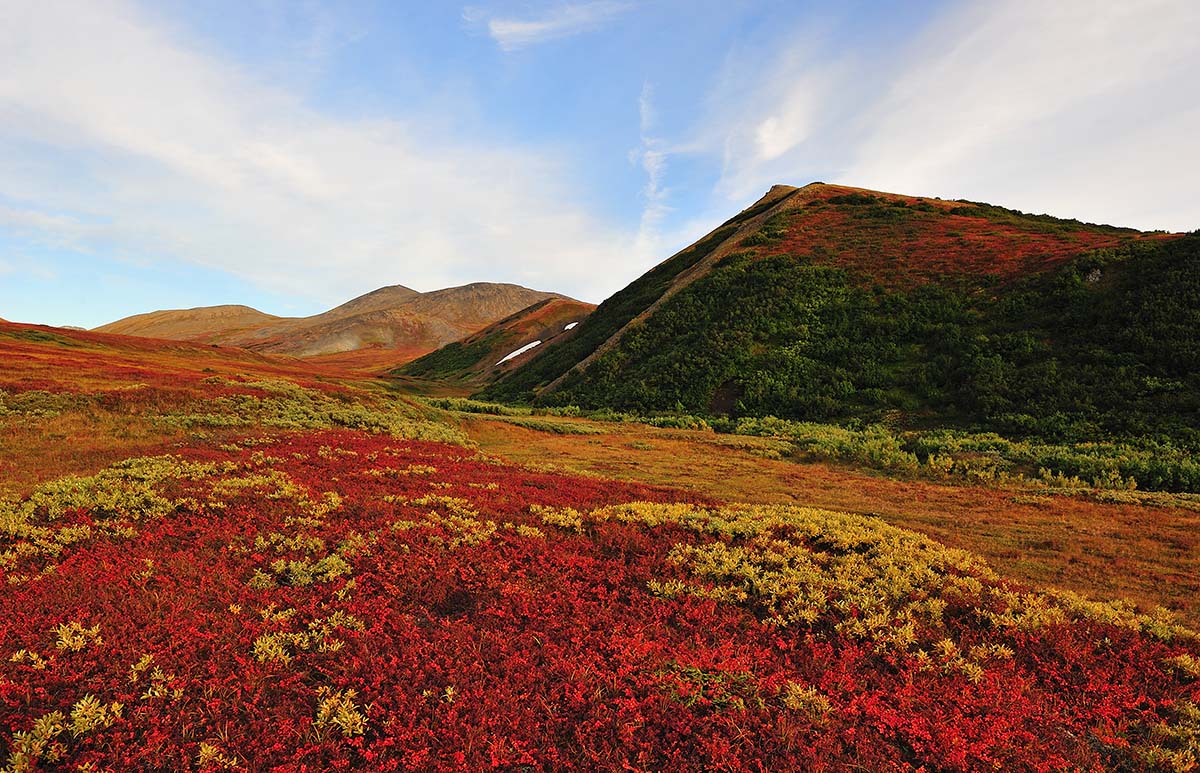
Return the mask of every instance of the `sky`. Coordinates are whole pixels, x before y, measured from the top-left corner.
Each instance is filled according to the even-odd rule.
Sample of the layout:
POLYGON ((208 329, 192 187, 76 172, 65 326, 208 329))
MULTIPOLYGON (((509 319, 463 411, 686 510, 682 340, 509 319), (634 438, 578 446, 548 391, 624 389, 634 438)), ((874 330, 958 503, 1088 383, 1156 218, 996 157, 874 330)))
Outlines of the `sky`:
POLYGON ((279 315, 310 315, 387 284, 425 291, 477 281, 512 282, 597 303, 753 202, 775 183, 835 182, 908 194, 970 199, 1094 222, 1175 231, 1200 229, 1200 45, 1200 4, 1192 0, 985 0, 828 3, 800 0, 524 0, 511 2, 424 0, 0 0, 0 318, 86 328, 149 310, 240 302, 279 315))

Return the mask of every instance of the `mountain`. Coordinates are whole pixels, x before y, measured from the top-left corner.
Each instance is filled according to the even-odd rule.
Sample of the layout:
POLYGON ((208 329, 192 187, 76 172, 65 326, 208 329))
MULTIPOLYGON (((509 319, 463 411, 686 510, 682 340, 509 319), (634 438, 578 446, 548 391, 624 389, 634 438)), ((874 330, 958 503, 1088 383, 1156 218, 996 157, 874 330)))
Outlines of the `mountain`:
POLYGON ((903 425, 963 425, 1064 439, 1085 439, 1107 433, 1164 435, 1200 440, 1200 235, 1152 233, 1036 215, 973 202, 939 200, 816 183, 800 188, 776 186, 755 204, 604 302, 563 342, 547 348, 479 393, 488 399, 737 416, 772 415, 794 419, 883 421, 903 425))
POLYGON ((275 317, 244 306, 221 306, 184 310, 154 312, 130 317, 96 329, 103 332, 239 346, 261 352, 306 357, 327 356, 367 349, 383 349, 390 352, 390 364, 411 359, 465 336, 539 301, 563 297, 510 284, 479 283, 423 293, 399 285, 380 288, 320 314, 299 318, 275 317))
POLYGON ((131 316, 94 329, 99 332, 144 337, 205 342, 229 336, 243 330, 256 328, 281 319, 244 305, 222 305, 182 310, 162 310, 131 316))
POLYGON ((595 309, 595 305, 564 298, 550 298, 536 303, 473 334, 404 365, 394 371, 395 375, 400 375, 454 382, 482 384, 514 369, 531 358, 540 346, 548 346, 570 337, 578 325, 595 309))

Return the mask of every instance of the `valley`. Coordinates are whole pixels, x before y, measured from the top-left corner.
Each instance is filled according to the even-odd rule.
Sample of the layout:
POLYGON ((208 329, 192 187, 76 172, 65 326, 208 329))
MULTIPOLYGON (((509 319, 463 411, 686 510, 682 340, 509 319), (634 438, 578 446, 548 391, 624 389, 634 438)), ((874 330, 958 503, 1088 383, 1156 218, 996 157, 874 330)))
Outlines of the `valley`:
POLYGON ((817 184, 773 187, 764 199, 596 307, 558 295, 481 284, 423 295, 396 285, 307 320, 281 320, 241 306, 150 313, 90 332, 0 321, 0 726, 6 771, 166 769, 193 770, 1194 770, 1200 750, 1200 477, 1194 292, 1200 277, 1196 237, 1081 224, 990 207, 817 184))

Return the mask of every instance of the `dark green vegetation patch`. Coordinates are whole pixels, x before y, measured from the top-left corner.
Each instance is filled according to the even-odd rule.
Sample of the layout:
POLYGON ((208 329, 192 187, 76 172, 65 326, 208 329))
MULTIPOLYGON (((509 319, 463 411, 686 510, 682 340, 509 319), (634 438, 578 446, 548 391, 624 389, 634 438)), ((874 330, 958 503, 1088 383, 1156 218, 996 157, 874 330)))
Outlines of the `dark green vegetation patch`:
POLYGON ((464 377, 507 338, 512 337, 500 331, 470 342, 456 341, 407 364, 396 370, 396 374, 431 379, 460 379, 464 377))
MULTIPOLYGON (((748 253, 730 255, 707 275, 673 296, 642 324, 626 332, 617 346, 540 398, 543 403, 644 412, 671 411, 827 421, 882 421, 912 426, 962 426, 1063 443, 1136 436, 1195 448, 1200 442, 1200 234, 1177 239, 1141 242, 1086 254, 1050 272, 989 289, 977 276, 904 289, 866 288, 842 270, 786 254, 760 258, 748 253)), ((534 389, 567 370, 651 301, 673 267, 668 262, 604 305, 571 348, 557 347, 488 392, 492 398, 529 400, 534 389)), ((723 235, 719 230, 698 252, 723 235)))

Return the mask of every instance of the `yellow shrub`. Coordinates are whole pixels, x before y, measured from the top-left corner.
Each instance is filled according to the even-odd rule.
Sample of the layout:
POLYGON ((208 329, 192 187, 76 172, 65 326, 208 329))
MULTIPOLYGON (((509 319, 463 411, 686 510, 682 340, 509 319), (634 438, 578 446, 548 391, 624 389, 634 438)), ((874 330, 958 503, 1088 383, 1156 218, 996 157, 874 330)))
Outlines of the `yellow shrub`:
POLYGON ((84 628, 79 622, 73 621, 68 623, 61 624, 53 630, 57 638, 56 646, 59 650, 68 651, 81 651, 90 644, 95 647, 103 644, 103 638, 100 633, 100 628, 98 624, 89 628, 84 628))
POLYGON ((29 773, 36 769, 40 760, 55 762, 61 758, 64 748, 56 739, 66 730, 66 716, 60 711, 53 711, 38 718, 28 732, 17 732, 13 734, 10 755, 4 769, 5 773, 29 773))
POLYGON ((209 767, 215 767, 227 770, 237 768, 238 762, 235 757, 225 755, 219 747, 213 744, 206 742, 201 742, 196 762, 197 766, 202 768, 209 767))
POLYGON ((106 705, 93 695, 87 694, 73 705, 70 716, 72 734, 77 737, 94 730, 106 728, 112 725, 120 716, 124 705, 114 702, 106 705))
POLYGON ((921 654, 920 646, 955 646, 941 654, 944 665, 979 681, 986 661, 1011 656, 1011 650, 999 644, 973 648, 965 656, 944 633, 944 617, 949 606, 966 607, 997 628, 1029 630, 1084 618, 1120 625, 1167 640, 1196 637, 1162 609, 1144 616, 1122 602, 1098 603, 1068 592, 1013 590, 980 558, 965 551, 949 548, 919 534, 896 528, 872 517, 783 505, 729 505, 716 509, 684 504, 629 503, 565 517, 558 511, 530 508, 550 521, 580 531, 587 520, 610 520, 654 526, 668 523, 719 538, 709 542, 676 545, 668 554, 668 562, 685 570, 691 580, 652 580, 647 585, 652 594, 666 598, 690 595, 753 606, 767 623, 778 625, 831 625, 838 633, 872 643, 875 649, 921 654))
POLYGON ((560 528, 578 533, 582 531, 583 523, 581 513, 571 508, 558 509, 532 504, 528 507, 532 514, 540 517, 544 524, 560 528))
POLYGON ((327 687, 323 687, 318 690, 319 701, 314 724, 317 728, 336 728, 345 738, 365 734, 367 718, 355 703, 356 691, 351 689, 343 691, 334 691, 327 687))
POLYGON ((832 711, 832 706, 829 700, 818 692, 816 688, 789 681, 783 687, 780 694, 780 698, 785 708, 804 715, 815 722, 823 723, 832 711))

